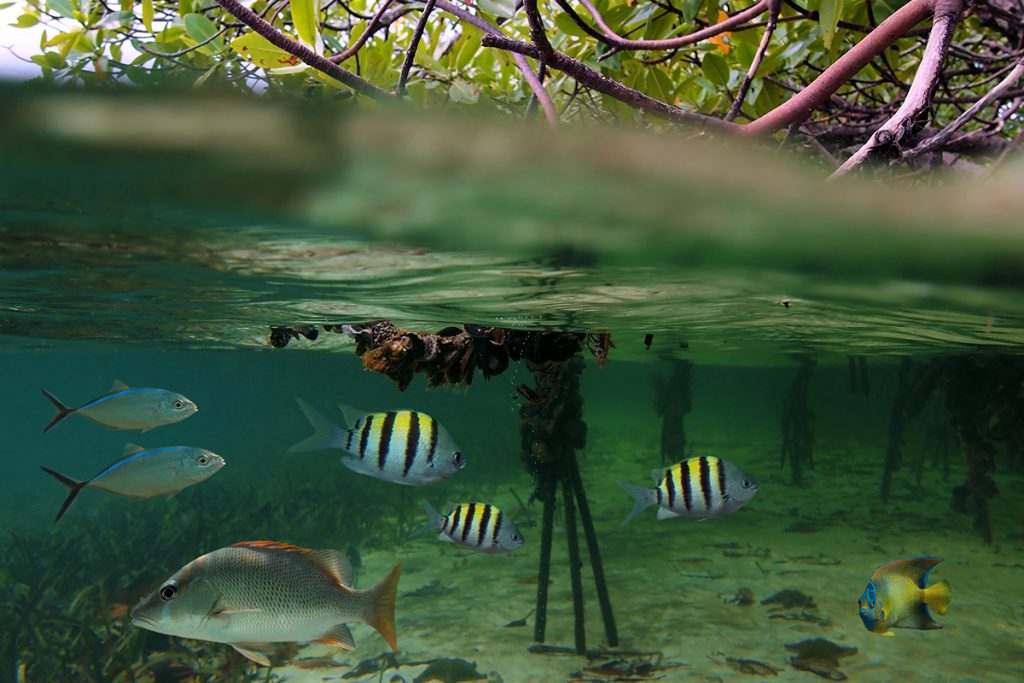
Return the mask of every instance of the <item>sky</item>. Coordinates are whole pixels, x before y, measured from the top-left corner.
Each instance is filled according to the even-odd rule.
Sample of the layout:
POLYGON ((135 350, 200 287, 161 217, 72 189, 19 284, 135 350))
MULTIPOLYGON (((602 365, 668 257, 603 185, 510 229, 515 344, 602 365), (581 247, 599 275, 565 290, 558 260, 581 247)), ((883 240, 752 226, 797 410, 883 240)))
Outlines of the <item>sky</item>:
POLYGON ((40 74, 40 68, 34 64, 20 60, 16 54, 25 59, 39 51, 39 37, 44 27, 39 25, 26 29, 21 29, 10 26, 22 12, 19 2, 13 6, 0 10, 0 79, 7 80, 24 80, 40 74))

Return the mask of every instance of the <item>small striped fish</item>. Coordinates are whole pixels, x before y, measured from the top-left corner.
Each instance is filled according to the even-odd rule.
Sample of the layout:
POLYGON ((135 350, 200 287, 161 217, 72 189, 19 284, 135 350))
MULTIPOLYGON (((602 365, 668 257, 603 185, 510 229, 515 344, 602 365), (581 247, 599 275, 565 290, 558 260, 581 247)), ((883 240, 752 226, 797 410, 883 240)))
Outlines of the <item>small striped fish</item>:
POLYGON ((499 509, 493 505, 481 503, 465 503, 456 505, 448 515, 441 515, 429 503, 423 501, 428 517, 428 525, 413 535, 418 535, 436 529, 442 530, 437 539, 455 543, 480 552, 492 554, 502 554, 516 550, 524 544, 524 537, 515 524, 499 509))
POLYGON ((342 449, 351 455, 342 459, 342 464, 356 472, 394 483, 414 486, 432 484, 448 479, 465 466, 464 456, 449 434, 434 418, 422 413, 407 410, 376 413, 366 413, 347 406, 340 406, 350 429, 344 430, 330 422, 301 399, 296 399, 314 429, 313 435, 288 449, 290 453, 327 449, 342 449))
POLYGON ((635 500, 635 507, 622 523, 623 526, 644 509, 653 505, 658 505, 657 520, 682 516, 706 518, 723 516, 738 509, 751 500, 758 490, 758 482, 737 466, 713 456, 701 456, 687 459, 664 470, 655 469, 651 473, 657 488, 650 489, 624 482, 618 482, 635 500))

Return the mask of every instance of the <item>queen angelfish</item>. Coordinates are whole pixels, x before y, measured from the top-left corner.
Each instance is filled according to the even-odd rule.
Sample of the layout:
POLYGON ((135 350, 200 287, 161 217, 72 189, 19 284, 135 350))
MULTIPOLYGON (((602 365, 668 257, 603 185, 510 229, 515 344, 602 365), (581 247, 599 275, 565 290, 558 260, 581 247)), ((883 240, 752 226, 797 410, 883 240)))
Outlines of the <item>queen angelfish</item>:
POLYGON ((635 507, 621 524, 626 524, 644 509, 653 505, 658 505, 657 519, 661 520, 680 516, 706 518, 723 516, 735 511, 751 500, 758 490, 758 482, 737 466, 713 456, 701 456, 687 459, 664 470, 652 470, 651 474, 656 486, 652 490, 626 482, 619 481, 620 486, 635 499, 635 507))
POLYGON ((491 554, 502 554, 514 551, 522 546, 525 540, 517 526, 499 509, 493 505, 482 503, 466 503, 455 505, 447 515, 442 515, 424 500, 424 506, 428 516, 428 525, 413 535, 416 536, 437 529, 441 530, 438 539, 458 544, 476 551, 491 554))
POLYGON ((874 573, 859 600, 859 612, 866 629, 885 636, 893 636, 891 628, 932 629, 942 628, 931 616, 929 608, 933 609, 941 616, 947 612, 951 599, 951 591, 948 582, 943 580, 927 587, 927 579, 930 572, 942 559, 931 557, 918 557, 892 562, 881 567, 874 573))
POLYGON ((465 466, 466 462, 463 454, 446 430, 433 418, 423 413, 406 410, 375 413, 366 413, 347 406, 340 407, 351 429, 344 430, 333 424, 301 399, 296 399, 314 429, 313 435, 288 449, 289 453, 328 449, 342 449, 351 455, 342 459, 342 464, 356 472, 394 483, 417 486, 437 483, 448 479, 465 466))

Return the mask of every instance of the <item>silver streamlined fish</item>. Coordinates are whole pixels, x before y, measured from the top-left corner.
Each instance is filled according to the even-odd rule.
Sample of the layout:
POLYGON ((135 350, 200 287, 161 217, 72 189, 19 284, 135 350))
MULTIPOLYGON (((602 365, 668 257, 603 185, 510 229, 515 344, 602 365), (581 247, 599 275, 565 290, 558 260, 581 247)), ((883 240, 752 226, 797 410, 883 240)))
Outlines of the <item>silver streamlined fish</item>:
POLYGON ((56 409, 56 414, 43 431, 48 431, 71 414, 79 414, 110 429, 148 431, 154 428, 183 420, 197 412, 196 404, 182 395, 168 390, 155 388, 132 388, 119 381, 115 381, 109 392, 76 408, 68 407, 45 388, 41 391, 56 409))
POLYGON ((187 487, 205 480, 221 469, 226 464, 222 457, 205 449, 181 446, 146 449, 134 444, 127 444, 122 457, 88 480, 79 481, 50 468, 41 465, 42 470, 54 477, 70 490, 56 517, 55 522, 61 518, 81 491, 86 488, 95 488, 133 499, 144 499, 164 495, 170 496, 187 487))
POLYGON ((626 482, 619 482, 620 486, 633 497, 636 505, 620 526, 627 523, 643 510, 653 505, 658 505, 657 519, 662 520, 681 516, 707 518, 724 516, 738 509, 751 500, 758 490, 758 482, 737 466, 713 456, 703 456, 686 459, 663 470, 657 469, 650 471, 656 487, 652 490, 626 482))
POLYGON ((464 456, 447 431, 433 418, 425 414, 409 410, 368 413, 344 405, 340 406, 350 429, 344 430, 329 421, 303 400, 296 398, 297 402, 314 429, 313 435, 288 449, 289 453, 329 449, 345 450, 351 456, 342 458, 341 463, 353 471, 390 482, 415 486, 432 484, 448 479, 465 466, 464 456))
POLYGON ((338 551, 307 549, 270 541, 250 541, 213 551, 186 564, 130 612, 133 625, 163 634, 229 644, 248 658, 264 666, 271 665, 265 653, 272 643, 313 641, 353 650, 355 641, 346 623, 356 621, 366 623, 378 631, 393 650, 397 652, 394 613, 400 569, 399 563, 374 587, 363 591, 351 588, 352 566, 338 551))
POLYGON ((482 503, 466 503, 455 505, 449 514, 442 515, 424 500, 424 506, 428 516, 428 525, 412 535, 416 536, 437 529, 441 529, 437 539, 458 544, 476 551, 491 554, 502 554, 514 551, 524 545, 525 539, 517 526, 499 509, 493 505, 482 503))

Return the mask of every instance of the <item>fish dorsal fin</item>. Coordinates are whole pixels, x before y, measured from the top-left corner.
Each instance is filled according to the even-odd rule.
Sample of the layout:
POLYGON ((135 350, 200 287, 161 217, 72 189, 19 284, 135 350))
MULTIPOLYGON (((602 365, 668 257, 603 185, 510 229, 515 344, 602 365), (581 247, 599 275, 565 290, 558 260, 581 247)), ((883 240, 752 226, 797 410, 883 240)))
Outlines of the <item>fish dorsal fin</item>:
POLYGON ((941 562, 942 558, 928 557, 918 557, 895 561, 885 565, 878 569, 872 578, 876 579, 889 574, 901 575, 911 579, 921 588, 925 588, 928 575, 935 565, 941 562))
POLYGON ((146 449, 138 444, 130 443, 126 443, 123 450, 122 455, 124 457, 129 457, 138 453, 142 452, 146 449))
POLYGON ((356 423, 361 421, 367 416, 371 414, 370 412, 361 410, 345 404, 339 404, 339 407, 349 428, 353 428, 356 423))
POLYGON ((652 469, 650 472, 653 482, 655 486, 660 485, 662 479, 665 475, 665 469, 652 469))
POLYGON ((256 549, 265 549, 278 550, 286 552, 309 553, 315 552, 309 549, 283 543, 272 541, 244 541, 233 544, 229 547, 244 547, 256 549))
POLYGON ((352 587, 354 572, 349 560, 338 551, 333 549, 322 549, 320 550, 311 551, 313 557, 319 565, 341 584, 347 587, 352 587))
POLYGON ((268 667, 271 665, 268 656, 259 650, 263 648, 269 649, 269 644, 263 643, 231 643, 231 646, 244 656, 260 665, 268 667))
POLYGON ((110 393, 113 393, 128 390, 132 388, 123 382, 123 381, 115 379, 112 384, 110 389, 110 393))
POLYGON ((347 650, 353 650, 355 647, 355 641, 349 628, 344 624, 338 624, 325 633, 325 634, 314 642, 331 646, 341 647, 347 650))

